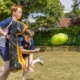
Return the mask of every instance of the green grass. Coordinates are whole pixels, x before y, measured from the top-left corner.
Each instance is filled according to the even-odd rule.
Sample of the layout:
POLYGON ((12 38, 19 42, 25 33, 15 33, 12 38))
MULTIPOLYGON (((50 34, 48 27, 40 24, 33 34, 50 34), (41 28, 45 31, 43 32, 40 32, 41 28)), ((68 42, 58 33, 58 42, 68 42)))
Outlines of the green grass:
MULTIPOLYGON (((80 80, 80 52, 74 51, 60 50, 56 51, 58 50, 54 51, 47 51, 39 53, 34 54, 34 59, 41 55, 43 58, 44 62, 44 66, 42 66, 39 64, 35 64, 35 72, 29 72, 28 79, 26 80, 80 80)), ((16 73, 11 73, 8 78, 7 80, 22 80, 22 71, 20 71, 16 73)), ((0 67, 4 64, 3 60, 0 58, 0 67)))

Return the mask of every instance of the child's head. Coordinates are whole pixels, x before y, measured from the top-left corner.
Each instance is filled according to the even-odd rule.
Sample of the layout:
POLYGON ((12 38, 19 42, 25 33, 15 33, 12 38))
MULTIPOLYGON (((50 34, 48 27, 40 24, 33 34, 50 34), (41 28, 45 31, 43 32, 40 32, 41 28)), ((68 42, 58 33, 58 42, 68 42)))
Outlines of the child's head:
POLYGON ((34 35, 34 30, 31 28, 27 28, 25 32, 24 33, 24 40, 27 42, 29 42, 33 39, 34 35))
POLYGON ((22 6, 18 5, 13 5, 11 8, 11 12, 12 16, 14 16, 16 20, 20 19, 22 15, 22 6))

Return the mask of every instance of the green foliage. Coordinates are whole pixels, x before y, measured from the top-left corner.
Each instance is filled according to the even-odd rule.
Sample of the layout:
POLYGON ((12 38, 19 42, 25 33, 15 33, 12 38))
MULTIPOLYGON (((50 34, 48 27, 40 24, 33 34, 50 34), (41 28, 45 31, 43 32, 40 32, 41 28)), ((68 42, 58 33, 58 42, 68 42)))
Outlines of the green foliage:
POLYGON ((72 18, 71 20, 71 24, 69 25, 74 26, 80 26, 80 18, 72 18))
POLYGON ((51 46, 51 45, 50 41, 52 36, 58 33, 64 33, 68 35, 69 39, 68 40, 64 45, 78 45, 78 35, 80 35, 80 27, 74 26, 75 27, 70 27, 66 28, 56 29, 49 31, 38 31, 36 32, 34 37, 35 43, 35 45, 40 46, 38 45, 43 46, 51 46))
POLYGON ((10 17, 10 7, 11 7, 13 3, 15 3, 19 5, 19 4, 23 6, 23 17, 21 18, 27 19, 30 14, 33 13, 40 13, 44 15, 44 16, 39 17, 41 16, 37 16, 36 21, 36 23, 39 27, 40 24, 44 24, 51 25, 55 23, 55 22, 60 20, 60 19, 63 15, 63 6, 59 0, 35 0, 37 1, 33 0, 0 0, 0 14, 1 18, 0 16, 0 21, 8 17, 9 15, 10 17))
POLYGON ((80 17, 80 11, 79 7, 80 3, 80 0, 72 0, 73 2, 72 9, 73 17, 80 17))
POLYGON ((60 2, 59 0, 53 0, 55 1, 51 0, 45 0, 46 2, 46 6, 45 4, 44 11, 43 12, 45 16, 43 17, 44 16, 40 16, 37 20, 38 25, 43 24, 45 24, 50 25, 55 23, 55 22, 60 20, 60 19, 63 15, 63 7, 60 2))
POLYGON ((11 0, 5 0, 7 1, 1 0, 0 1, 0 21, 8 17, 9 15, 10 17, 10 8, 13 3, 12 4, 11 0))
POLYGON ((63 7, 60 1, 61 0, 35 0, 37 1, 33 0, 19 0, 17 1, 18 0, 12 0, 13 2, 18 3, 19 3, 19 1, 20 1, 20 5, 22 5, 24 7, 23 10, 23 17, 28 18, 29 14, 34 13, 40 13, 44 15, 44 16, 39 17, 41 16, 37 16, 36 20, 37 18, 37 24, 39 25, 40 24, 44 24, 44 23, 48 24, 52 24, 57 21, 60 20, 60 19, 63 15, 63 7))
POLYGON ((72 0, 73 2, 72 7, 72 11, 68 13, 64 13, 66 14, 63 16, 67 17, 72 18, 76 17, 74 18, 79 18, 80 16, 80 0, 72 0))
POLYGON ((67 12, 69 13, 65 13, 64 16, 65 17, 69 18, 73 18, 74 14, 73 12, 67 12))

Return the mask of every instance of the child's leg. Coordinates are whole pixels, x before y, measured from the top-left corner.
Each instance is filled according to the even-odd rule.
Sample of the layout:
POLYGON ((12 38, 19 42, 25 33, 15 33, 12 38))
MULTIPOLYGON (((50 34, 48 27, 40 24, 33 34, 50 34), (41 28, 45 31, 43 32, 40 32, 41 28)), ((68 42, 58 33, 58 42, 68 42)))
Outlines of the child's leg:
POLYGON ((25 59, 26 65, 26 69, 23 70, 22 80, 27 80, 27 79, 29 68, 28 62, 29 63, 28 61, 29 57, 26 57, 25 59))
POLYGON ((33 60, 33 55, 32 52, 29 56, 29 70, 32 72, 34 72, 34 65, 31 64, 33 60))
POLYGON ((1 80, 7 80, 8 75, 9 77, 10 71, 7 71, 5 75, 3 76, 1 80))
POLYGON ((24 70, 23 73, 22 80, 27 80, 28 73, 29 69, 28 68, 24 70))
POLYGON ((30 57, 30 59, 29 60, 31 65, 34 65, 36 63, 40 63, 42 66, 44 64, 41 56, 40 55, 37 59, 33 60, 33 54, 31 52, 30 57))
POLYGON ((41 56, 40 55, 37 59, 33 60, 33 54, 31 53, 29 57, 29 61, 30 65, 29 63, 30 67, 29 68, 31 72, 34 72, 34 64, 36 63, 40 63, 42 66, 44 64, 41 56))
POLYGON ((44 64, 41 56, 38 57, 38 58, 32 61, 32 65, 34 65, 36 63, 40 63, 42 66, 44 64))
POLYGON ((0 47, 0 54, 4 61, 5 61, 5 65, 0 69, 0 80, 3 76, 3 80, 6 80, 8 76, 9 72, 9 52, 8 54, 9 50, 8 52, 8 47, 4 48, 6 47, 0 47))
POLYGON ((33 55, 32 52, 29 56, 29 64, 30 62, 30 65, 33 60, 33 55))
POLYGON ((9 72, 9 61, 5 61, 5 65, 0 69, 0 78, 2 78, 2 80, 6 80, 8 76, 9 72))
POLYGON ((27 57, 25 57, 26 69, 29 67, 28 63, 29 63, 28 59, 29 61, 29 56, 27 57))

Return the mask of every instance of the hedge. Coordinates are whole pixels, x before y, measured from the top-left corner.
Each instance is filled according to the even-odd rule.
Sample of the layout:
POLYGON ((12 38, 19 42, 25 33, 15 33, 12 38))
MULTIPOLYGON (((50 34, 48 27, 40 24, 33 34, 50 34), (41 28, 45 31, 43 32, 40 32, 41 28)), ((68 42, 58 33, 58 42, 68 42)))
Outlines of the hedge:
POLYGON ((54 29, 46 31, 36 31, 35 34, 34 39, 36 47, 37 46, 52 46, 52 44, 50 42, 51 37, 56 34, 59 33, 64 33, 68 35, 68 40, 64 45, 72 46, 72 45, 76 46, 74 45, 80 45, 80 27, 76 26, 72 27, 70 27, 57 29, 54 29))

